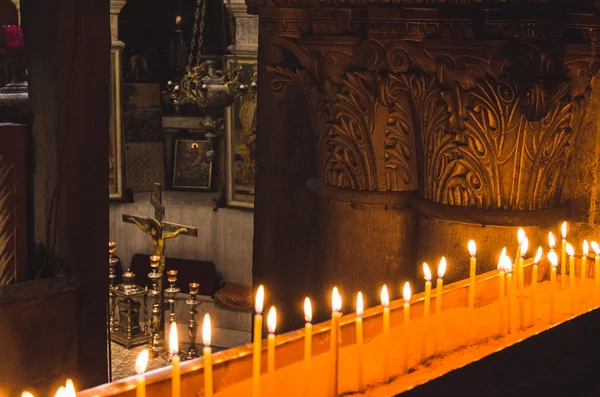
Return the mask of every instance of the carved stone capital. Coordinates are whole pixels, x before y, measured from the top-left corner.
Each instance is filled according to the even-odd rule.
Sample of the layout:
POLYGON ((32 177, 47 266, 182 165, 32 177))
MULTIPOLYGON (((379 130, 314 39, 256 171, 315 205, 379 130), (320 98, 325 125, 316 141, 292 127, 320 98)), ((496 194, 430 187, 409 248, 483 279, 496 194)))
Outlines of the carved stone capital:
POLYGON ((110 15, 111 37, 112 44, 114 48, 114 46, 123 47, 123 43, 118 40, 118 17, 122 9, 125 5, 127 0, 110 0, 110 15))
POLYGON ((284 97, 287 84, 304 86, 316 136, 316 176, 323 183, 337 187, 362 191, 396 191, 419 190, 422 197, 437 203, 489 209, 536 210, 555 207, 561 204, 561 188, 588 100, 590 82, 600 67, 599 59, 588 47, 570 46, 555 40, 543 43, 524 41, 453 41, 412 41, 390 37, 362 40, 338 37, 312 39, 309 35, 297 41, 272 35, 265 41, 265 59, 272 77, 272 91, 284 97), (289 66, 292 58, 297 60, 296 66, 289 66))

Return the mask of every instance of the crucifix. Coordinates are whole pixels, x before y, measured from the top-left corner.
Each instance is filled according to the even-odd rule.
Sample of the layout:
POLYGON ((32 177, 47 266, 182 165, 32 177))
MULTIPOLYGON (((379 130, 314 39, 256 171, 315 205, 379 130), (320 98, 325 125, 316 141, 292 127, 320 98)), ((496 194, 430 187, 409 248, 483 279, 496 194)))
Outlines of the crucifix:
MULTIPOLYGON (((162 192, 160 183, 155 183, 150 201, 155 210, 154 218, 145 218, 123 214, 122 220, 127 223, 131 223, 135 225, 143 232, 151 236, 154 247, 154 254, 160 258, 158 273, 164 274, 165 266, 165 258, 164 254, 165 244, 165 240, 176 237, 180 235, 185 235, 197 237, 198 233, 197 228, 164 221, 165 209, 162 203, 162 192)), ((162 334, 164 327, 164 318, 162 311, 163 300, 162 277, 159 277, 157 285, 158 291, 157 300, 157 304, 160 309, 159 321, 157 334, 162 334)), ((155 338, 153 334, 152 349, 155 353, 158 348, 155 343, 163 338, 155 338)))

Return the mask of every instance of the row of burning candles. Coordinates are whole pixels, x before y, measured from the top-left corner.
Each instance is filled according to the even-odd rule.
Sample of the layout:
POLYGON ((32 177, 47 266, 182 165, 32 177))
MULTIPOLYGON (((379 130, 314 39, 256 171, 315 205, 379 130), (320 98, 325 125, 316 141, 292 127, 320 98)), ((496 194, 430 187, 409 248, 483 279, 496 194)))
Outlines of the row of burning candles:
MULTIPOLYGON (((513 264, 504 247, 498 261, 500 314, 499 333, 503 335, 508 327, 508 333, 516 333, 516 317, 519 313, 519 328, 524 330, 524 284, 523 259, 529 249, 529 243, 523 229, 518 229, 518 246, 515 258, 515 271, 513 277, 513 264), (508 297, 508 322, 504 319, 506 294, 508 297), (519 297, 518 309, 516 302, 517 293, 519 297)), ((339 341, 342 301, 338 288, 334 287, 332 293, 332 314, 330 336, 330 373, 329 396, 338 396, 339 352, 339 341)), ((252 387, 254 397, 260 396, 260 386, 264 295, 264 286, 260 285, 257 290, 255 302, 252 387)), ((574 248, 566 239, 567 223, 563 222, 562 227, 561 283, 563 290, 566 286, 566 256, 569 255, 569 278, 571 303, 570 310, 574 314, 575 281, 574 248)), ((203 323, 204 391, 205 397, 211 397, 213 393, 211 330, 210 316, 206 312, 203 323)), ((386 381, 390 379, 389 347, 390 341, 390 316, 388 287, 383 285, 380 296, 383 309, 383 374, 386 381)), ((179 348, 176 322, 171 322, 169 339, 172 367, 172 397, 180 397, 181 393, 179 348)), ((359 391, 364 390, 363 363, 362 353, 363 337, 362 317, 364 310, 363 294, 359 291, 356 298, 356 343, 358 348, 357 379, 359 391)), ((267 375, 272 378, 275 368, 275 335, 277 318, 276 309, 272 305, 267 316, 267 375)), ((555 237, 549 232, 549 250, 547 257, 551 265, 550 276, 550 303, 549 322, 553 324, 557 268, 559 261, 555 249, 555 237)), ((590 244, 595 253, 595 281, 596 295, 600 296, 600 248, 596 242, 584 240, 581 264, 581 277, 584 285, 588 273, 587 258, 590 244)), ((304 350, 304 361, 308 368, 312 352, 312 305, 308 296, 304 302, 305 327, 304 350)), ((136 397, 146 397, 146 391, 144 374, 149 358, 149 350, 142 350, 136 361, 136 397)), ((472 239, 467 245, 470 255, 468 307, 473 310, 475 300, 476 244, 472 239)), ((532 266, 530 324, 534 321, 538 265, 542 255, 542 247, 538 247, 532 266)), ((435 314, 441 313, 442 305, 443 279, 447 266, 446 259, 442 256, 437 271, 435 314)), ((427 319, 430 313, 432 275, 428 264, 424 263, 425 292, 423 317, 427 319)), ((404 325, 410 321, 410 302, 412 294, 410 283, 406 282, 403 289, 404 308, 404 325)), ((75 397, 73 383, 67 380, 67 386, 59 389, 54 397, 75 397)), ((403 373, 408 372, 408 343, 403 341, 403 373)), ((420 356, 422 362, 426 356, 426 341, 423 337, 420 356)), ((439 337, 436 330, 433 345, 433 353, 437 353, 439 337)), ((33 397, 30 393, 24 392, 21 397, 33 397)))

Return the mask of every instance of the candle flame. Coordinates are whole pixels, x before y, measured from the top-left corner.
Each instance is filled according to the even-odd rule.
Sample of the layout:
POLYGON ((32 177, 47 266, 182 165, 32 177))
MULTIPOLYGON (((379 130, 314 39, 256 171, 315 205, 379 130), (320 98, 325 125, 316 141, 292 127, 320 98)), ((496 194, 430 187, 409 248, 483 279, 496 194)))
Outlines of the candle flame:
POLYGON ((557 254, 553 251, 550 251, 547 255, 547 257, 553 267, 556 267, 558 264, 558 258, 557 254))
POLYGON ((212 331, 211 322, 209 313, 205 313, 204 320, 203 318, 202 335, 203 343, 205 347, 210 347, 211 343, 212 331))
POLYGON ((264 286, 260 285, 257 290, 255 302, 255 312, 258 314, 262 314, 264 303, 264 286))
POLYGON ((512 261, 508 255, 504 255, 503 258, 503 267, 504 269, 507 273, 512 272, 512 261))
POLYGON ((472 257, 475 257, 476 253, 476 243, 472 240, 471 239, 468 243, 468 248, 469 252, 472 257))
POLYGON ((583 256, 586 257, 588 256, 589 252, 589 245, 587 240, 584 240, 583 245, 583 256))
POLYGON ((272 334, 275 333, 277 318, 276 310, 274 306, 271 306, 271 307, 268 313, 267 320, 267 324, 268 332, 272 334))
POLYGON ((442 257, 439 264, 437 272, 438 274, 438 278, 442 279, 445 273, 447 264, 446 263, 446 258, 444 257, 442 257))
POLYGON ((356 308, 356 312, 357 316, 362 316, 364 312, 364 305, 362 292, 359 291, 357 295, 356 308))
POLYGON ((529 242, 527 237, 525 237, 522 242, 521 245, 521 250, 520 255, 522 259, 525 255, 529 247, 529 242))
POLYGON ((27 391, 23 391, 25 392, 22 392, 21 397, 36 397, 33 394, 27 391))
POLYGON ((566 251, 569 256, 574 256, 575 252, 573 246, 569 243, 567 243, 566 246, 566 251))
POLYGON ((595 241, 591 241, 590 244, 596 255, 600 255, 600 246, 595 241))
POLYGON ((341 311, 342 305, 342 299, 337 288, 338 287, 334 287, 332 293, 332 308, 333 312, 337 312, 341 311))
POLYGON ((549 232, 548 237, 548 241, 550 249, 554 249, 556 244, 554 235, 551 233, 553 232, 549 232))
POLYGON ((423 263, 423 269, 425 280, 429 282, 431 281, 432 277, 430 269, 427 263, 423 263))
POLYGON ((76 393, 73 381, 69 378, 68 378, 65 385, 65 397, 76 397, 76 393))
POLYGON ((501 271, 505 271, 504 266, 504 258, 506 254, 506 247, 504 247, 499 257, 497 269, 501 271))
POLYGON ((388 292, 387 285, 384 285, 381 290, 380 297, 382 305, 387 308, 389 305, 389 296, 388 292))
POLYGON ((520 246, 523 242, 525 237, 525 233, 524 229, 520 228, 518 230, 518 243, 520 246))
POLYGON ((406 282, 403 289, 403 298, 405 302, 405 303, 409 303, 411 298, 411 293, 412 295, 410 284, 409 282, 406 282))
POLYGON ((139 354, 136 360, 135 366, 135 370, 137 374, 143 374, 146 370, 149 359, 149 352, 146 348, 139 353, 139 354))
POLYGON ((178 337, 177 326, 176 322, 171 322, 170 328, 169 339, 169 351, 171 355, 177 355, 179 351, 178 337))
POLYGON ((567 235, 567 223, 566 221, 562 223, 561 230, 562 238, 565 239, 566 239, 567 235))
POLYGON ((534 260, 534 264, 538 264, 541 259, 542 253, 542 248, 543 247, 539 246, 534 260))
POLYGON ((309 323, 312 321, 312 307, 311 302, 309 297, 306 297, 304 301, 304 317, 306 322, 309 323))
POLYGON ((54 396, 55 397, 68 397, 67 391, 65 387, 63 386, 61 386, 57 391, 54 396))

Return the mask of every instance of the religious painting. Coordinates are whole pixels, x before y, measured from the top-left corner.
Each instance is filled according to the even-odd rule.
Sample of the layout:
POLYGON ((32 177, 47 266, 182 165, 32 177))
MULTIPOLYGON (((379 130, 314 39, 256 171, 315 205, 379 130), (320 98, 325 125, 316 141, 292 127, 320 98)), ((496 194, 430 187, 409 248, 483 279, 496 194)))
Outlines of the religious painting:
POLYGON ((119 84, 120 80, 120 62, 118 61, 120 57, 120 48, 112 47, 110 58, 111 66, 111 79, 109 87, 110 101, 109 140, 109 157, 108 161, 109 175, 109 199, 118 200, 122 198, 122 191, 123 187, 122 178, 122 132, 121 109, 121 92, 119 84))
POLYGON ((209 141, 205 140, 185 139, 175 139, 174 150, 174 159, 172 188, 177 189, 202 190, 210 190, 212 181, 212 165, 214 152, 209 141))
MULTIPOLYGON (((226 109, 226 153, 227 185, 226 189, 228 205, 233 207, 254 208, 256 163, 255 165, 257 97, 255 92, 251 92, 236 100, 231 106, 226 109)), ((242 59, 238 58, 238 63, 242 68, 242 81, 250 82, 257 70, 256 58, 242 59)), ((233 59, 228 59, 228 64, 230 68, 233 63, 233 59)))

